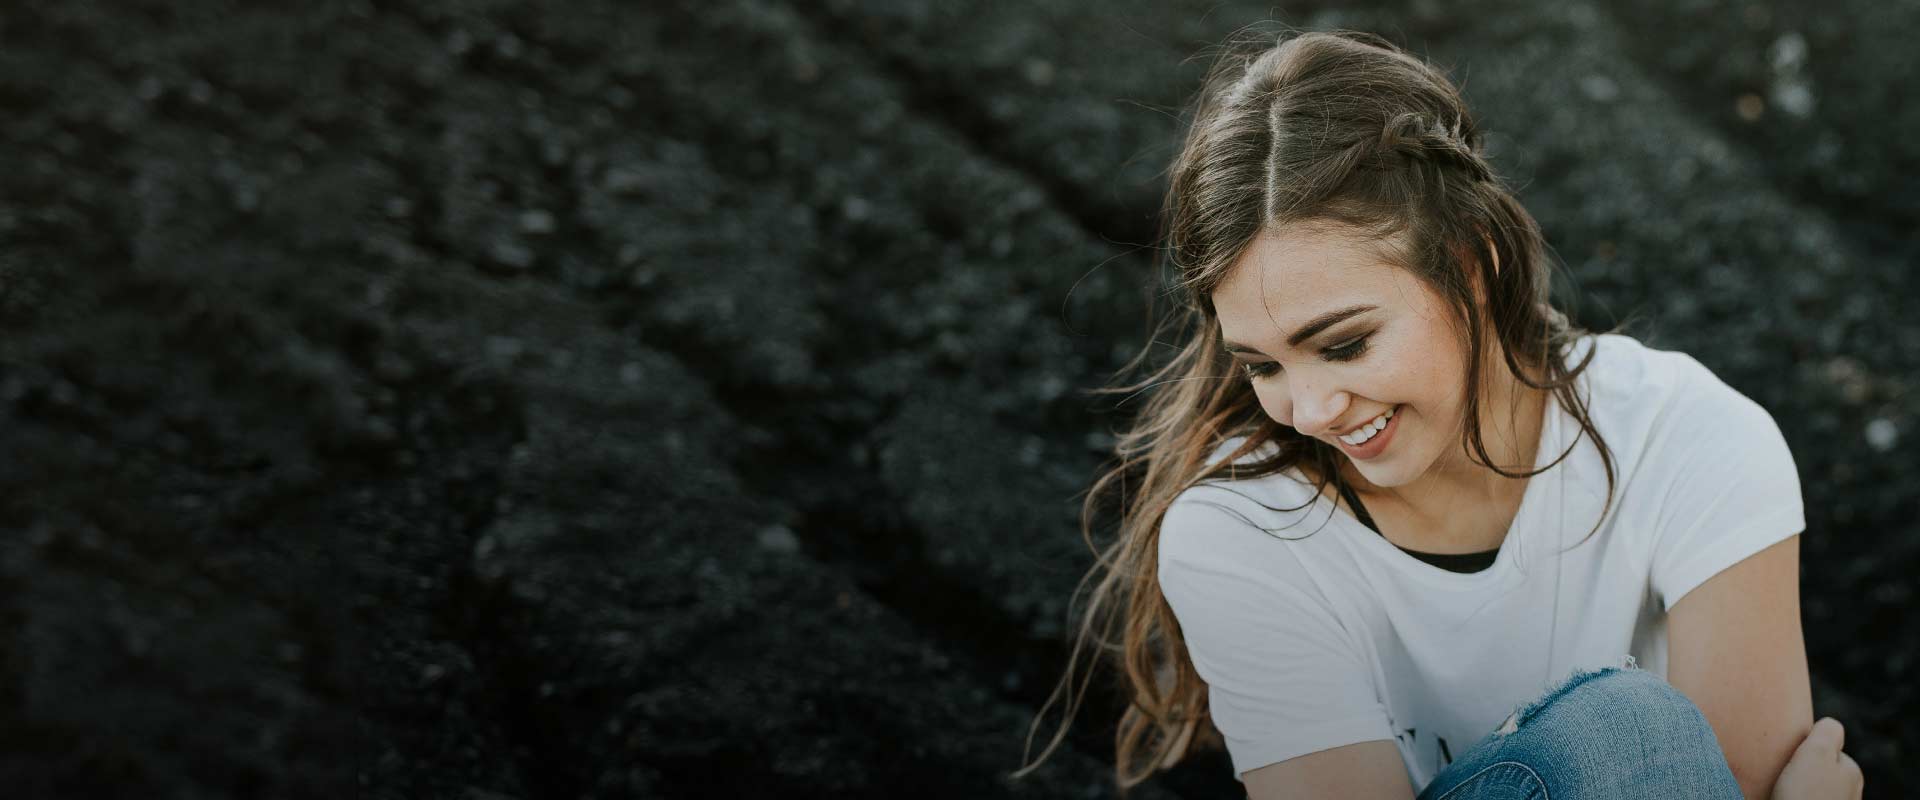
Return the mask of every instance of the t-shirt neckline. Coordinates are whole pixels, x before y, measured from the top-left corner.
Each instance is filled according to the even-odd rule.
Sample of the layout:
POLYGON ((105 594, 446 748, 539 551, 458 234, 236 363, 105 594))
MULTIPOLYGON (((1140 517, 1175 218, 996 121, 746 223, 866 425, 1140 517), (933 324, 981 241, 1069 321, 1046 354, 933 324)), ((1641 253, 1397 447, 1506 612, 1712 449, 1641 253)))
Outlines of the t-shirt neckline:
MULTIPOLYGON (((1519 506, 1492 564, 1478 572, 1456 572, 1424 561, 1410 554, 1378 532, 1362 524, 1355 516, 1320 494, 1313 495, 1315 503, 1328 505, 1328 513, 1337 519, 1338 534, 1364 540, 1360 547, 1373 549, 1381 560, 1394 565, 1403 572, 1431 584, 1463 588, 1476 588, 1501 579, 1511 572, 1521 544, 1517 541, 1537 527, 1532 520, 1541 505, 1548 501, 1539 494, 1550 489, 1542 479, 1549 473, 1539 473, 1528 480, 1519 506)), ((1557 457, 1565 446, 1561 439, 1562 424, 1559 400, 1551 393, 1544 404, 1542 429, 1532 469, 1537 470, 1557 457)), ((1548 472, 1565 470, 1570 460, 1564 460, 1548 472)))

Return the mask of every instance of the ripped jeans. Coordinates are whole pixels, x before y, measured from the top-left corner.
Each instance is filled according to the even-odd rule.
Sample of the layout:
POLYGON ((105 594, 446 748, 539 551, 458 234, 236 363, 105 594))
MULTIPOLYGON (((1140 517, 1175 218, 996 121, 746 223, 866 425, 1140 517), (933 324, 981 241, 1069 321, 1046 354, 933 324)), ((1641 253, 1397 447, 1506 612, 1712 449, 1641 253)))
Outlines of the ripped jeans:
POLYGON ((1694 704, 1660 677, 1634 666, 1629 659, 1625 666, 1581 671, 1515 713, 1498 730, 1479 741, 1441 771, 1418 795, 1418 800, 1571 800, 1607 798, 1742 798, 1742 793, 1709 723, 1694 704))

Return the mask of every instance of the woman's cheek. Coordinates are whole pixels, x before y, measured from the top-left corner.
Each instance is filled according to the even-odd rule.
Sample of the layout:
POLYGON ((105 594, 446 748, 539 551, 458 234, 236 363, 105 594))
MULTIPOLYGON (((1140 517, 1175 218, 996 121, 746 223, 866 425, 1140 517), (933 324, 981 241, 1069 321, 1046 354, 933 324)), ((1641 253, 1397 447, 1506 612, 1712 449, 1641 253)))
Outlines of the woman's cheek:
POLYGON ((1290 398, 1282 381, 1278 379, 1268 381, 1266 386, 1256 390, 1256 395, 1267 416, 1283 426, 1292 427, 1292 418, 1290 398))

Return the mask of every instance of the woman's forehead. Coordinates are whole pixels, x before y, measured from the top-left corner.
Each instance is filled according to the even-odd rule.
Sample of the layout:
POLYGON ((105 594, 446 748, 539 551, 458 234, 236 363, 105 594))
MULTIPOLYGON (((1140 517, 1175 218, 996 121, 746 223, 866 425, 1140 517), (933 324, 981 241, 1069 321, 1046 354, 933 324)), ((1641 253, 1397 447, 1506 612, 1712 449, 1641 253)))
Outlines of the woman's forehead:
POLYGON ((1262 234, 1253 241, 1210 295, 1227 339, 1248 342, 1284 343, 1287 336, 1317 317, 1359 305, 1380 305, 1401 293, 1406 273, 1385 261, 1376 242, 1356 241, 1354 237, 1296 230, 1290 233, 1262 234))

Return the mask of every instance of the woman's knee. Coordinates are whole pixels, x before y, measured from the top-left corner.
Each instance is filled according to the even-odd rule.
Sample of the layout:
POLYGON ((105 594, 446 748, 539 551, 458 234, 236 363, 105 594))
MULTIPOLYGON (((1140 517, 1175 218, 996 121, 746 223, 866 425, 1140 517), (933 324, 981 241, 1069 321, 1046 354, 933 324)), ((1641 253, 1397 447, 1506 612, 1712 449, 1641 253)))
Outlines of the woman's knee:
POLYGON ((1538 700, 1519 711, 1509 721, 1509 728, 1558 724, 1577 726, 1593 736, 1612 732, 1634 741, 1687 739, 1698 736, 1712 737, 1711 727, 1700 710, 1687 697, 1657 675, 1637 668, 1608 668, 1575 674, 1538 700))
POLYGON ((1737 798, 1741 794, 1710 725, 1696 705, 1659 676, 1636 668, 1611 668, 1577 674, 1514 716, 1511 732, 1501 737, 1501 757, 1528 765, 1539 771, 1555 797, 1683 796, 1737 798))
POLYGON ((1422 797, 1480 797, 1483 782, 1518 790, 1530 780, 1540 785, 1543 795, 1558 798, 1666 796, 1737 798, 1740 794, 1709 724, 1696 706, 1659 676, 1634 668, 1608 668, 1577 673, 1511 715, 1506 723, 1447 768, 1422 797))
POLYGON ((1729 775, 1724 756, 1710 724, 1698 707, 1661 677, 1637 668, 1610 668, 1577 674, 1511 718, 1506 744, 1531 758, 1573 763, 1606 763, 1655 772, 1671 770, 1675 775, 1729 775), (1628 764, 1638 758, 1645 762, 1628 764))
POLYGON ((1659 676, 1636 667, 1576 672, 1520 710, 1445 769, 1421 794, 1421 798, 1479 798, 1483 796, 1529 796, 1527 785, 1538 785, 1541 795, 1556 798, 1616 798, 1620 796, 1687 796, 1701 798, 1738 798, 1741 792, 1711 727, 1696 705, 1659 676))

